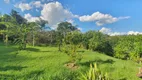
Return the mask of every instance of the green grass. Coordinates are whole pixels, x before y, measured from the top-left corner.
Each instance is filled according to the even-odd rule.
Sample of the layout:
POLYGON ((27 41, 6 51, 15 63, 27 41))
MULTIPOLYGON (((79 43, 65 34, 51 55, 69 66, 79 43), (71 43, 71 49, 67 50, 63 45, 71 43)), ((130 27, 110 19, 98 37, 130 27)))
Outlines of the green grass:
POLYGON ((82 61, 79 64, 80 68, 78 70, 74 71, 71 70, 64 67, 64 65, 67 61, 68 62, 69 57, 65 54, 61 52, 58 52, 58 48, 56 47, 28 47, 27 50, 23 51, 17 51, 17 48, 13 46, 7 47, 6 47, 2 44, 0 44, 0 80, 43 80, 52 80, 50 79, 57 80, 64 80, 62 79, 69 80, 77 80, 77 76, 79 76, 79 73, 87 71, 89 68, 90 63, 95 63, 96 61, 98 65, 103 72, 107 72, 112 79, 117 80, 140 80, 136 75, 138 71, 138 68, 142 66, 140 65, 135 62, 127 60, 122 60, 107 56, 106 55, 95 52, 84 50, 84 52, 79 52, 82 53, 83 57, 82 61))

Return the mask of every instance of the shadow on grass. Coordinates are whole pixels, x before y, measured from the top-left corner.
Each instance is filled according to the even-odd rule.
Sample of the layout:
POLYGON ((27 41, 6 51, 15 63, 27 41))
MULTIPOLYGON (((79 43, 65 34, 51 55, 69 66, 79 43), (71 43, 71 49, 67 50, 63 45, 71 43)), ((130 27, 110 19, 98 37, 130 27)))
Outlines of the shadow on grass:
POLYGON ((52 51, 39 51, 42 52, 54 52, 52 51))
POLYGON ((26 67, 16 66, 7 66, 5 67, 0 67, 0 71, 6 71, 11 70, 20 71, 24 68, 28 68, 25 66, 26 67))
POLYGON ((114 61, 111 59, 104 60, 98 59, 99 60, 95 60, 84 62, 85 63, 80 63, 80 65, 84 66, 88 66, 89 68, 90 64, 96 63, 103 64, 107 63, 112 64, 116 61, 114 61))
POLYGON ((39 52, 41 50, 34 48, 26 48, 27 51, 39 52))
MULTIPOLYGON (((41 79, 41 75, 44 74, 44 70, 35 70, 37 71, 33 71, 25 75, 23 75, 19 76, 21 75, 17 76, 19 75, 9 74, 0 74, 0 80, 39 80, 40 77, 41 79)), ((46 80, 46 79, 45 78, 45 80, 46 80)))
POLYGON ((122 79, 118 79, 121 80, 127 80, 127 78, 120 78, 122 79))
POLYGON ((1 55, 5 54, 3 55, 8 54, 12 52, 18 51, 18 48, 12 47, 7 47, 3 46, 5 47, 0 47, 0 53, 1 55))
POLYGON ((16 80, 15 75, 2 74, 0 74, 0 80, 16 80))
POLYGON ((37 70, 33 71, 29 73, 28 74, 23 76, 25 79, 26 80, 30 80, 28 79, 33 80, 38 80, 38 78, 40 78, 43 73, 44 75, 44 70, 37 70))
POLYGON ((80 51, 76 51, 79 52, 84 53, 86 51, 82 50, 78 50, 80 51))
POLYGON ((40 51, 40 49, 34 48, 26 48, 27 51, 38 52, 54 52, 52 51, 40 51))

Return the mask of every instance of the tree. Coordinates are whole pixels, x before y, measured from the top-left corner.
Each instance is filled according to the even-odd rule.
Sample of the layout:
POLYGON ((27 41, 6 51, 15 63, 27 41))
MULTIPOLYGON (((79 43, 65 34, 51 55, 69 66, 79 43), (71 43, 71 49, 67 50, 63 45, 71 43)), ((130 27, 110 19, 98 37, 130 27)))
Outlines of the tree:
POLYGON ((31 31, 30 31, 32 35, 32 45, 35 46, 35 35, 38 31, 39 29, 40 31, 40 25, 39 25, 35 22, 29 22, 28 25, 30 27, 31 31))
POLYGON ((20 15, 19 15, 17 11, 13 10, 12 10, 10 14, 16 21, 17 24, 15 25, 19 26, 15 28, 17 28, 16 35, 17 36, 18 36, 15 41, 17 43, 21 46, 19 46, 21 50, 22 49, 25 49, 26 47, 27 42, 27 38, 29 34, 32 35, 32 44, 34 47, 35 43, 35 35, 40 29, 41 31, 44 26, 45 28, 45 26, 48 22, 44 20, 41 19, 41 18, 38 20, 34 22, 29 22, 24 18, 20 15))
POLYGON ((92 37, 93 38, 95 32, 96 34, 96 31, 89 31, 83 34, 83 47, 84 45, 85 49, 89 49, 89 41, 92 37))
POLYGON ((66 34, 69 32, 71 32, 77 30, 77 28, 70 23, 68 22, 62 22, 58 24, 57 31, 57 35, 58 37, 57 38, 59 47, 59 51, 61 51, 62 39, 65 38, 66 34))
POLYGON ((2 35, 3 33, 3 39, 6 44, 7 47, 8 43, 9 39, 8 40, 9 36, 10 36, 14 34, 14 30, 16 29, 14 29, 16 25, 15 23, 15 19, 13 18, 9 15, 6 14, 2 16, 0 21, 0 25, 2 25, 1 30, 0 31, 2 35))
POLYGON ((64 50, 63 51, 68 55, 69 55, 71 60, 69 61, 74 62, 79 61, 83 58, 82 57, 78 52, 77 54, 77 51, 80 46, 82 42, 82 34, 81 33, 77 31, 73 31, 73 32, 68 33, 63 41, 64 41, 64 50))
POLYGON ((41 31, 42 30, 46 28, 50 28, 45 26, 47 25, 45 24, 48 24, 48 21, 44 20, 40 18, 38 18, 40 19, 35 22, 40 26, 41 31))
POLYGON ((18 14, 20 13, 12 9, 10 15, 15 19, 18 24, 22 24, 27 23, 27 20, 20 15, 18 14))
POLYGON ((112 55, 113 51, 112 47, 109 42, 108 40, 107 42, 107 38, 108 36, 100 32, 94 32, 93 36, 89 41, 89 49, 94 50, 92 51, 97 51, 102 52, 108 55, 112 56, 113 54, 112 55))
POLYGON ((141 45, 142 45, 141 39, 141 35, 135 35, 137 36, 133 35, 129 35, 125 36, 120 36, 120 39, 114 48, 114 54, 115 52, 114 56, 121 59, 130 59, 135 61, 139 61, 142 56, 142 49, 141 45))
POLYGON ((139 42, 134 42, 133 45, 133 49, 129 54, 131 60, 138 61, 139 63, 139 61, 142 56, 142 45, 141 47, 142 43, 141 41, 139 42))

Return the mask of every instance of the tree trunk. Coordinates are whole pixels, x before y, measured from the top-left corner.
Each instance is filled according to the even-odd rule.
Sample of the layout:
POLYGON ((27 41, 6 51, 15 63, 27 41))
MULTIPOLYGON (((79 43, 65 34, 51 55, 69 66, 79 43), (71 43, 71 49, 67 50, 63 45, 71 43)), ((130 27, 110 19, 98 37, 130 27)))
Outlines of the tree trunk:
POLYGON ((22 45, 22 49, 25 50, 26 48, 26 35, 23 36, 22 45))
POLYGON ((6 46, 8 46, 8 35, 6 35, 5 40, 6 46))
POLYGON ((5 43, 5 35, 3 33, 3 40, 5 43))
MULTIPOLYGON (((5 41, 6 45, 7 47, 8 45, 8 34, 6 33, 5 41)), ((8 26, 7 28, 7 33, 8 31, 8 26)))
POLYGON ((32 36, 33 38, 32 37, 33 41, 32 39, 33 47, 35 46, 35 36, 33 31, 32 35, 33 34, 32 36))
POLYGON ((53 37, 51 33, 51 45, 53 41, 53 37))
POLYGON ((26 41, 25 39, 23 46, 24 51, 26 48, 26 41))
POLYGON ((60 40, 59 47, 59 51, 61 51, 61 48, 62 40, 60 40))

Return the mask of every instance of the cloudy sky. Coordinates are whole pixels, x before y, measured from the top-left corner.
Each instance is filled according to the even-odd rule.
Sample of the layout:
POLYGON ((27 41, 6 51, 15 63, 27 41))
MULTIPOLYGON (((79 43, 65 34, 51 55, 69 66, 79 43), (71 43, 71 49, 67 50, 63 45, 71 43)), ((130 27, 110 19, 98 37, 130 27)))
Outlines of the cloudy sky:
POLYGON ((52 29, 56 29, 58 23, 62 22, 63 21, 67 21, 75 25, 83 32, 85 32, 89 30, 98 30, 104 33, 111 35, 115 35, 132 34, 142 34, 142 0, 0 0, 0 11, 3 15, 4 13, 9 14, 12 8, 13 9, 18 11, 18 12, 30 22, 34 22, 35 20, 39 20, 39 18, 41 18, 48 21, 49 22, 48 27, 49 25, 52 29))

